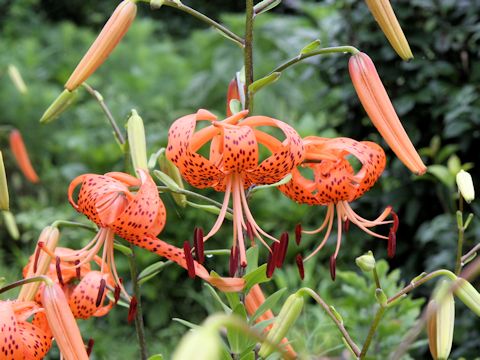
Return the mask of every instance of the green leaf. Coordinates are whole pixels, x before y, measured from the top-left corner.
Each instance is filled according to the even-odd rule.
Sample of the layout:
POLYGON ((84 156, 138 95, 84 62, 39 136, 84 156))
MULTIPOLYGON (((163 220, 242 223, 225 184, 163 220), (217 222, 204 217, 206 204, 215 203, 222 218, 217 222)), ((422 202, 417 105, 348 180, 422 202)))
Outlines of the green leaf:
POLYGON ((318 39, 317 39, 307 45, 303 48, 301 49, 300 54, 300 55, 304 55, 309 53, 315 50, 321 45, 321 41, 318 39))
POLYGON ((226 313, 229 314, 232 312, 232 309, 225 304, 220 297, 216 291, 212 286, 207 283, 205 283, 205 285, 212 295, 213 299, 216 300, 226 313))
POLYGON ((254 94, 256 93, 263 88, 277 81, 281 75, 281 72, 274 72, 254 82, 249 86, 248 90, 250 94, 254 94))
POLYGON ((254 15, 256 16, 269 11, 270 10, 274 8, 280 4, 282 0, 263 0, 254 6, 254 15))
POLYGON ((246 252, 247 266, 246 270, 246 274, 248 274, 258 268, 259 247, 255 245, 256 246, 251 246, 246 252))
POLYGON ((119 251, 126 256, 132 256, 132 252, 130 248, 126 246, 120 244, 116 242, 114 242, 114 249, 118 251, 119 251))
POLYGON ((246 282, 245 288, 245 292, 249 292, 248 291, 253 285, 261 283, 271 281, 269 280, 271 279, 266 276, 266 268, 267 266, 265 263, 253 271, 245 275, 244 278, 246 282))
POLYGON ((164 359, 162 355, 160 354, 156 354, 151 356, 147 359, 150 360, 162 360, 164 359))
POLYGON ((450 188, 454 185, 454 180, 455 182, 454 176, 449 172, 448 168, 442 165, 431 165, 429 166, 428 167, 428 173, 432 174, 446 186, 450 188))
POLYGON ((249 351, 241 357, 240 360, 255 360, 255 352, 253 351, 249 351))
POLYGON ((249 321, 252 323, 259 317, 268 310, 272 309, 286 290, 288 288, 282 288, 271 295, 262 303, 251 317, 249 321))
POLYGON ((198 325, 185 320, 178 318, 172 318, 172 320, 177 322, 191 329, 195 329, 201 327, 198 325))
POLYGON ((447 167, 451 174, 456 176, 456 175, 461 169, 461 162, 458 156, 457 155, 453 155, 451 156, 450 156, 447 162, 447 167))
MULTIPOLYGON (((198 204, 190 201, 186 201, 186 204, 194 208, 198 209, 217 215, 219 215, 220 211, 220 210, 221 209, 216 206, 212 205, 208 205, 198 204)), ((230 220, 234 219, 233 218, 231 214, 232 213, 226 212, 225 217, 226 218, 230 220)))
POLYGON ((141 271, 141 272, 138 276, 138 280, 140 284, 142 284, 156 276, 156 275, 162 271, 164 266, 170 263, 168 263, 164 261, 159 261, 150 265, 141 271))
POLYGON ((224 293, 231 308, 235 308, 240 302, 239 294, 235 292, 227 292, 225 293, 224 293))
MULTIPOLYGON (((234 354, 238 354, 242 353, 248 344, 249 340, 242 330, 235 327, 227 327, 227 335, 228 341, 230 345, 231 350, 234 354)), ((234 308, 233 313, 243 319, 247 319, 247 314, 244 306, 241 302, 234 308)))
POLYGON ((252 194, 259 190, 262 190, 274 187, 277 187, 286 184, 291 180, 292 176, 292 174, 287 174, 284 178, 277 182, 273 184, 256 186, 251 189, 250 192, 252 194))

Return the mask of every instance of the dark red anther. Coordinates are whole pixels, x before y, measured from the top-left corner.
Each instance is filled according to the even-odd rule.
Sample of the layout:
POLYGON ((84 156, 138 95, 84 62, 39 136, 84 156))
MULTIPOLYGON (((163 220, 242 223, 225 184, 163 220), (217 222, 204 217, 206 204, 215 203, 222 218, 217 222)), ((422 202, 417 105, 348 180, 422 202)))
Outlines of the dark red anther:
POLYGON ((247 221, 246 224, 246 229, 247 235, 250 241, 251 241, 251 245, 254 246, 255 242, 254 241, 254 234, 253 229, 250 223, 250 222, 247 221))
POLYGON ((304 266, 303 259, 301 255, 302 254, 297 254, 296 258, 296 262, 298 269, 301 280, 303 280, 305 275, 304 270, 304 266))
POLYGON ((75 263, 76 269, 75 267, 76 272, 76 276, 79 280, 81 277, 81 269, 79 265, 80 264, 80 260, 75 260, 74 265, 75 263))
POLYGON ((285 232, 281 235, 280 242, 277 246, 278 246, 278 253, 276 257, 276 266, 277 268, 281 268, 285 260, 287 251, 288 249, 289 237, 287 232, 285 232))
POLYGON ((105 279, 101 278, 97 297, 95 305, 98 307, 102 304, 104 294, 106 286, 106 282, 105 279))
POLYGON ((44 244, 43 242, 39 242, 35 252, 33 267, 33 273, 35 274, 37 271, 38 262, 41 249, 41 246, 42 248, 44 244), (43 245, 40 245, 41 244, 43 245))
POLYGON ((131 300, 130 301, 129 309, 128 313, 127 320, 129 324, 135 319, 137 311, 137 304, 138 306, 137 300, 135 296, 132 296, 131 300))
POLYGON ((194 241, 195 253, 197 261, 201 264, 203 264, 205 260, 204 247, 204 242, 203 240, 204 236, 203 229, 197 226, 194 230, 194 241))
POLYGON ((93 349, 94 343, 94 341, 91 337, 88 341, 87 346, 86 353, 87 351, 87 356, 90 356, 93 349))
POLYGON ((64 284, 62 275, 61 270, 61 262, 60 257, 56 256, 56 271, 58 280, 61 286, 65 285, 64 284))
POLYGON ((330 274, 333 281, 335 281, 336 277, 336 259, 333 254, 330 258, 330 274))
POLYGON ((343 230, 346 234, 349 230, 350 221, 347 217, 344 222, 343 220, 343 230))
POLYGON ((392 228, 395 233, 397 232, 399 225, 399 218, 397 214, 392 210, 391 213, 393 220, 393 224, 392 228))
POLYGON ((396 234, 394 230, 394 228, 393 226, 390 230, 388 237, 387 254, 389 258, 393 258, 395 254, 396 250, 396 234))
POLYGON ((295 228, 295 240, 297 245, 300 245, 301 240, 302 236, 302 227, 300 223, 298 223, 295 228))
POLYGON ((234 277, 237 270, 240 256, 240 254, 238 246, 231 248, 230 258, 229 265, 229 275, 232 277, 234 277))
POLYGON ((114 303, 117 304, 120 298, 121 289, 119 285, 116 285, 114 289, 114 303))
POLYGON ((275 241, 271 247, 271 251, 269 254, 267 261, 267 265, 266 274, 268 278, 271 278, 274 272, 276 265, 276 259, 278 255, 278 243, 276 242, 275 241))
POLYGON ((191 278, 195 278, 196 275, 195 270, 194 261, 193 257, 191 253, 191 249, 190 245, 188 241, 185 241, 183 246, 186 263, 188 272, 188 276, 191 278))

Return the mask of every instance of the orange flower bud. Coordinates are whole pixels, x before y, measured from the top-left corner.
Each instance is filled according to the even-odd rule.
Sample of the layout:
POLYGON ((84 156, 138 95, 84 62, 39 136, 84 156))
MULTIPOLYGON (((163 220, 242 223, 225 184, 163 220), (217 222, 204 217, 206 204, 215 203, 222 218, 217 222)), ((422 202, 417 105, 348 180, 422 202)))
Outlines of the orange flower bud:
POLYGON ((95 41, 81 60, 72 74, 66 83, 64 87, 70 91, 74 90, 79 86, 104 62, 125 34, 133 21, 136 15, 137 8, 135 2, 128 0, 124 0, 117 7, 110 18, 105 25, 95 41))
POLYGON ((234 100, 240 101, 240 96, 236 79, 232 79, 228 87, 227 94, 226 111, 227 117, 229 117, 233 115, 231 108, 231 101, 234 100))
POLYGON ((56 341, 64 359, 69 360, 88 360, 88 356, 77 324, 68 304, 68 302, 61 288, 58 284, 51 282, 50 284, 46 284, 42 292, 42 302, 51 331, 56 341))
POLYGON ((399 56, 404 60, 408 60, 414 57, 413 56, 407 40, 396 17, 389 0, 366 0, 367 5, 375 19, 390 43, 399 56))
POLYGON ((23 141, 23 138, 18 130, 14 129, 10 134, 9 141, 10 139, 10 147, 19 167, 24 175, 30 182, 35 183, 39 182, 38 176, 33 168, 29 158, 27 150, 23 141))
POLYGON ((426 168, 401 123, 374 66, 373 62, 367 54, 360 52, 351 57, 349 61, 349 70, 353 85, 365 110, 376 128, 400 160, 414 173, 420 175, 426 173, 426 168))

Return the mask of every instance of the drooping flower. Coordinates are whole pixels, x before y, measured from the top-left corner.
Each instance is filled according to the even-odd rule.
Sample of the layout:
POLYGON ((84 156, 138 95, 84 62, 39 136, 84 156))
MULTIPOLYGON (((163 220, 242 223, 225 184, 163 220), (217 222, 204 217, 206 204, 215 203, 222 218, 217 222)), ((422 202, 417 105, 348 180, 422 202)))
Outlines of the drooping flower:
POLYGON ((278 187, 284 194, 298 203, 313 205, 323 205, 328 207, 325 219, 318 229, 310 231, 303 230, 302 232, 308 234, 316 234, 326 229, 325 236, 318 246, 305 260, 312 258, 315 254, 323 248, 332 230, 336 210, 337 216, 337 243, 335 251, 331 258, 331 276, 335 278, 335 263, 341 244, 343 225, 352 222, 368 234, 378 238, 389 240, 389 256, 393 256, 396 230, 398 225, 398 220, 391 207, 387 207, 376 220, 368 220, 355 213, 349 203, 361 196, 373 186, 383 171, 386 163, 385 154, 381 147, 374 143, 364 141, 360 142, 347 138, 337 138, 331 139, 316 137, 308 137, 304 139, 305 149, 305 160, 302 166, 309 169, 313 172, 313 179, 309 179, 303 176, 297 168, 292 171, 292 178, 290 182, 278 187), (383 236, 369 229, 378 225, 393 223, 385 220, 390 214, 394 220, 389 236, 383 236), (348 160, 349 155, 361 161, 362 166, 356 173, 348 160))
POLYGON ((399 159, 414 173, 420 175, 426 173, 426 168, 402 125, 377 72, 375 66, 369 56, 364 53, 360 52, 350 57, 349 64, 349 70, 353 85, 364 108, 374 125, 399 159))
POLYGON ((247 261, 245 252, 244 233, 245 230, 252 241, 257 238, 268 247, 262 236, 277 242, 278 240, 260 228, 248 207, 245 190, 254 185, 272 184, 281 180, 304 159, 304 148, 300 136, 291 126, 279 120, 264 116, 254 116, 245 118, 249 111, 242 111, 222 121, 218 121, 214 115, 205 110, 200 110, 195 114, 187 115, 176 120, 170 127, 166 155, 177 166, 185 180, 197 188, 213 188, 217 191, 225 192, 222 208, 216 222, 208 234, 204 238, 204 242, 214 235, 220 228, 224 220, 231 196, 233 200, 233 239, 232 254, 239 254, 240 265, 244 267, 247 261), (258 129, 258 127, 269 127, 283 132, 285 139, 281 141, 265 132, 258 129), (263 145, 272 155, 259 163, 259 145, 263 145), (208 159, 198 153, 198 150, 210 141, 210 153, 208 159), (209 126, 195 132, 196 124, 201 121, 211 122, 209 126))
POLYGON ((39 305, 32 301, 10 301, 0 301, 0 358, 3 360, 42 360, 50 348, 52 343, 52 337, 42 309, 39 305), (31 323, 26 320, 33 315, 34 317, 31 323))
POLYGON ((16 129, 11 131, 9 138, 11 151, 14 156, 17 163, 20 169, 29 182, 36 183, 40 181, 38 176, 33 167, 30 161, 26 147, 20 132, 16 129))
POLYGON ((73 91, 85 81, 108 57, 113 50, 118 44, 126 33, 136 15, 137 7, 135 1, 129 0, 123 0, 117 7, 107 22, 94 42, 83 57, 66 83, 65 88, 69 91, 73 91))
MULTIPOLYGON (((115 283, 126 297, 129 298, 118 275, 115 264, 113 247, 115 234, 132 243, 171 260, 188 270, 186 255, 182 250, 161 240, 156 237, 164 227, 166 220, 166 210, 160 198, 155 184, 147 172, 139 168, 138 172, 140 179, 124 173, 108 173, 104 175, 87 174, 79 176, 71 182, 69 189, 69 201, 76 210, 82 213, 99 226, 100 230, 92 241, 83 248, 68 255, 58 257, 64 261, 75 262, 75 268, 91 261, 103 246, 101 266, 101 274, 109 271, 112 275, 115 283), (77 185, 81 185, 77 202, 73 198, 73 193, 77 185), (136 191, 131 191, 129 187, 139 187, 136 191)), ((203 266, 193 261, 192 265, 196 275, 209 282, 223 291, 240 291, 244 285, 244 279, 237 279, 223 278, 211 276, 203 266)))

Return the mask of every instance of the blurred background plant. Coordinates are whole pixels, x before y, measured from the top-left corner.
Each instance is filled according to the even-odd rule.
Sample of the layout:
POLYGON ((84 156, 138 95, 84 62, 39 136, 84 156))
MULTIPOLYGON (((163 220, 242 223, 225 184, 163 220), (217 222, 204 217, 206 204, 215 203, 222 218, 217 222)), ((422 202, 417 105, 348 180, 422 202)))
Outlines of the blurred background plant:
MULTIPOLYGON (((455 174, 460 168, 469 170, 477 184, 480 170, 472 165, 479 160, 475 147, 480 137, 480 68, 475 66, 480 54, 480 4, 476 1, 449 1, 420 0, 393 3, 416 59, 404 63, 395 55, 363 2, 348 0, 307 1, 289 0, 256 20, 255 77, 262 77, 316 38, 325 46, 350 44, 370 54, 408 132, 430 167, 427 176, 414 177, 390 153, 386 172, 374 189, 355 202, 356 210, 367 218, 373 218, 381 208, 391 204, 400 216, 397 257, 389 261, 391 268, 402 268, 389 273, 393 284, 408 280, 418 273, 441 267, 454 268, 457 233, 456 219, 455 174)), ((42 183, 33 186, 20 175, 8 150, 8 133, 0 131, 0 143, 10 186, 10 205, 20 228, 20 240, 14 241, 2 226, 0 230, 0 274, 8 280, 16 280, 42 228, 58 219, 84 220, 65 202, 68 182, 80 173, 121 170, 124 162, 101 110, 93 98, 82 90, 74 105, 54 123, 41 127, 37 120, 59 92, 70 73, 115 6, 117 1, 97 1, 0 0, 0 125, 11 125, 21 130, 42 183), (19 70, 28 91, 18 91, 7 71, 13 65, 19 70)), ((120 123, 124 123, 132 108, 137 109, 145 123, 150 154, 165 146, 169 124, 178 117, 204 107, 224 116, 226 86, 244 61, 240 50, 213 30, 171 8, 152 11, 144 6, 119 48, 88 82, 99 91, 120 123)), ((257 95, 254 111, 293 123, 301 135, 345 136, 384 143, 370 123, 356 97, 348 75, 346 58, 341 54, 310 59, 285 71, 277 82, 257 95)), ((212 309, 207 290, 180 270, 170 266, 142 286, 149 352, 169 355, 186 329, 171 319, 177 317, 199 324, 212 309)), ((355 335, 362 336, 373 314, 366 304, 372 285, 355 269, 354 258, 371 248, 380 259, 386 257, 386 245, 352 228, 346 239, 348 250, 339 253, 339 279, 332 285, 326 265, 334 245, 327 246, 310 265, 305 283, 341 309, 355 335), (357 292, 363 288, 365 300, 357 292)), ((317 225, 323 211, 294 204, 273 189, 256 192, 251 201, 256 217, 269 232, 292 231, 299 221, 306 227, 317 225)), ((106 318, 81 323, 83 330, 95 339, 95 358, 135 358, 134 329, 126 324, 126 312, 118 307, 106 318)), ((308 303, 301 318, 291 338, 298 338, 304 348, 316 354, 338 355, 339 340, 334 328, 321 344, 315 334, 331 329, 320 308, 308 303)), ((162 237, 179 245, 191 237, 195 225, 210 227, 215 216, 178 207, 166 193, 169 221, 162 237)), ((458 312, 452 357, 472 357, 480 352, 478 319, 458 312)), ((393 315, 379 330, 378 341, 394 342, 393 333, 409 327, 431 289, 419 289, 400 313, 393 315)), ((239 33, 243 32, 243 3, 217 1, 184 2, 226 23, 239 33)), ((267 289, 271 292, 286 285, 291 293, 301 287, 295 266, 287 266, 267 289)), ((480 224, 475 220, 465 235, 464 250, 472 248, 480 240, 480 224)), ((88 240, 88 232, 65 229, 61 240, 71 245, 88 240)), ((157 256, 138 250, 138 262, 141 269, 157 261, 157 256)), ((420 359, 429 351, 425 341, 419 341, 409 355, 420 359)), ((206 247, 219 248, 226 246, 220 239, 231 235, 226 228, 206 247)), ((464 207, 479 217, 480 207, 478 200, 464 207)), ((311 248, 318 240, 314 237, 304 237, 302 248, 311 248)), ((128 274, 127 259, 118 261, 121 273, 128 274)), ((387 264, 382 264, 382 276, 387 276, 387 264)), ((379 358, 388 348, 378 347, 379 358)), ((294 251, 286 259, 294 264, 294 251)))

